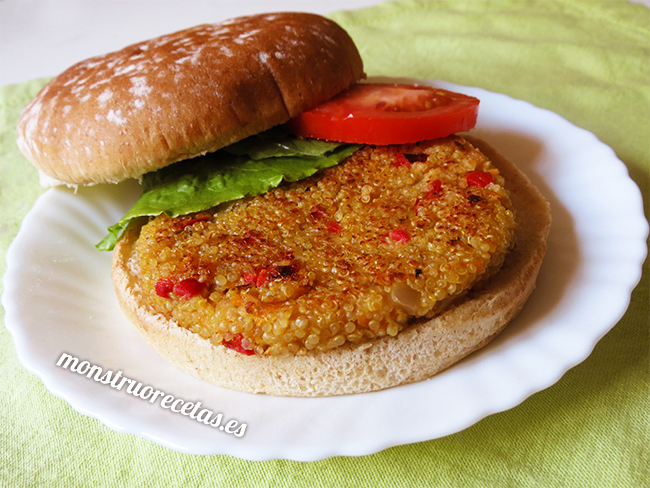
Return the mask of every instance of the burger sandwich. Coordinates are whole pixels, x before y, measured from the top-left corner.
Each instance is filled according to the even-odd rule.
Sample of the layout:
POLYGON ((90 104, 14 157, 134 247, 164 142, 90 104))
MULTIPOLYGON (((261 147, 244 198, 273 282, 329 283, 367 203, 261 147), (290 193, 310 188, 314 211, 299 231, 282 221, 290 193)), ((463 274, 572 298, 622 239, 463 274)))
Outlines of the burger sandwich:
POLYGON ((90 185, 138 178, 143 185, 140 199, 97 247, 113 253, 112 277, 121 308, 148 343, 166 360, 189 373, 218 385, 247 392, 289 396, 320 396, 367 392, 425 380, 490 342, 520 310, 532 291, 545 251, 550 219, 549 205, 521 172, 480 141, 458 135, 475 127, 479 100, 429 86, 366 82, 361 58, 350 36, 334 22, 313 14, 279 13, 238 18, 218 24, 197 26, 81 62, 52 80, 23 111, 18 126, 18 147, 39 170, 43 185, 90 185))

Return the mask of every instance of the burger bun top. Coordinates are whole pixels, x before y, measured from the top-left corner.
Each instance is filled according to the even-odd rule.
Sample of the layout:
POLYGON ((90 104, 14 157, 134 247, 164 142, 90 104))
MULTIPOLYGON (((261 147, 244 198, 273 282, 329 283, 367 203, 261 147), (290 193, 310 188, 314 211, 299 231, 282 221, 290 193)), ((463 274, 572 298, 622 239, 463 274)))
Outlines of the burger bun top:
POLYGON ((362 60, 350 36, 337 24, 321 16, 304 13, 277 13, 242 17, 216 24, 204 24, 127 47, 119 51, 88 59, 73 66, 48 83, 23 111, 19 120, 17 140, 20 150, 39 170, 43 184, 86 185, 134 178, 176 162, 211 152, 282 123, 330 98, 364 76, 362 60))

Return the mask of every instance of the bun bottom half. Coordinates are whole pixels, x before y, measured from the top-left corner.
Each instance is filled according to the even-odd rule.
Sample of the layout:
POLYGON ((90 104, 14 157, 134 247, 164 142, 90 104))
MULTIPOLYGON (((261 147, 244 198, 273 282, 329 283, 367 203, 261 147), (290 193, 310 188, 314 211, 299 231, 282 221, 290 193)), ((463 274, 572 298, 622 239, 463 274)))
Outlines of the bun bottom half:
POLYGON ((140 230, 136 225, 129 228, 113 252, 112 277, 120 306, 148 344, 169 363, 186 372, 211 383, 234 390, 282 396, 328 396, 375 391, 428 379, 490 342, 520 311, 534 289, 536 280, 546 249, 546 243, 551 221, 549 204, 523 173, 484 143, 468 138, 470 142, 488 156, 504 177, 517 216, 516 245, 509 253, 501 270, 477 289, 471 291, 456 305, 432 319, 415 322, 395 337, 385 337, 354 345, 347 344, 326 352, 311 353, 304 356, 247 356, 222 346, 217 346, 160 315, 153 313, 144 306, 137 275, 129 263, 140 230))

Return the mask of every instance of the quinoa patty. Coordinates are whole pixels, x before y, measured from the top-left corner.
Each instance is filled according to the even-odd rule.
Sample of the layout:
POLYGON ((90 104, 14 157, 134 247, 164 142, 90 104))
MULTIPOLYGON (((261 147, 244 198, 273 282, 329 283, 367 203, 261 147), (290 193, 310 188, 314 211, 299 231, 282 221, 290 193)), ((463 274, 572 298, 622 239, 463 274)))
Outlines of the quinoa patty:
POLYGON ((297 183, 284 185, 261 196, 235 201, 226 207, 172 219, 163 214, 143 226, 136 247, 135 263, 147 305, 191 332, 246 354, 299 354, 338 347, 348 342, 358 343, 386 335, 395 336, 415 318, 434 316, 480 281, 497 272, 514 240, 515 218, 500 175, 487 158, 462 138, 454 137, 399 146, 365 146, 343 163, 297 183))

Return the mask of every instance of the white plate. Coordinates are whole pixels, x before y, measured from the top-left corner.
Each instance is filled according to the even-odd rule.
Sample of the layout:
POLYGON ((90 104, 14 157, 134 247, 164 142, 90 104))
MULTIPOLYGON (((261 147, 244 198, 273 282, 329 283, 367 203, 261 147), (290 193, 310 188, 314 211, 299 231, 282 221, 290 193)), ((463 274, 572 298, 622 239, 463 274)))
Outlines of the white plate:
POLYGON ((249 460, 286 459, 308 461, 339 455, 366 455, 397 445, 433 439, 463 430, 488 415, 514 407, 534 393, 554 384, 566 371, 586 358, 598 340, 619 320, 629 304, 631 291, 640 278, 648 227, 643 214, 640 192, 613 151, 588 133, 555 114, 511 98, 479 89, 434 82, 438 86, 474 95, 481 99, 480 122, 472 134, 485 140, 522 168, 550 201, 554 220, 537 288, 517 319, 490 345, 430 380, 374 393, 327 398, 301 399, 250 395, 213 386, 181 372, 167 364, 146 345, 120 311, 109 280, 110 254, 96 251, 93 246, 130 206, 139 191, 132 183, 80 189, 77 193, 57 188, 43 194, 25 220, 8 253, 2 301, 6 311, 6 323, 23 366, 41 378, 48 390, 67 401, 78 412, 96 418, 114 430, 138 435, 175 450, 199 454, 226 454, 249 460), (64 352, 172 395, 248 424, 245 434, 239 438, 129 394, 55 365, 64 352))

